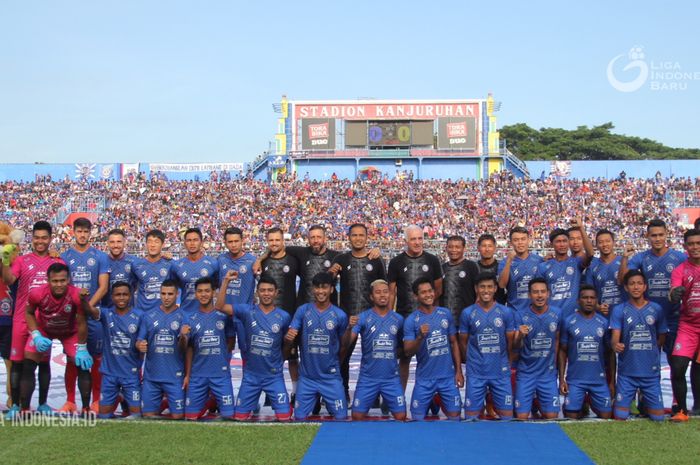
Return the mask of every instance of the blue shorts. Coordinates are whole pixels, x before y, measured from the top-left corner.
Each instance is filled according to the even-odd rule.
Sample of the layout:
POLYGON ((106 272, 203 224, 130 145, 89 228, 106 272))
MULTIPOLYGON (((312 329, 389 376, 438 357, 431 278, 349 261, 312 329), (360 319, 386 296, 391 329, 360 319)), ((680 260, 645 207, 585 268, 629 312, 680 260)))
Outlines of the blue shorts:
POLYGON ((536 394, 538 399, 542 413, 558 413, 560 406, 560 398, 557 380, 556 373, 537 376, 520 375, 519 371, 516 377, 515 410, 516 414, 531 413, 533 400, 536 394))
POLYGON ((612 411, 612 403, 610 393, 608 386, 605 382, 589 383, 573 381, 567 381, 569 392, 565 400, 564 407, 564 411, 577 412, 582 409, 584 400, 586 394, 590 394, 591 404, 594 411, 598 413, 606 413, 612 411))
POLYGON ((345 393, 341 377, 319 380, 313 380, 303 376, 300 376, 297 387, 294 415, 295 420, 300 421, 304 420, 309 416, 312 411, 317 399, 318 394, 326 401, 326 407, 336 420, 345 420, 347 417, 347 409, 345 393))
POLYGON ((635 397, 638 388, 642 393, 643 400, 646 407, 651 410, 663 410, 663 399, 661 389, 659 376, 649 377, 633 377, 622 375, 618 375, 615 391, 616 391, 615 404, 616 416, 627 417, 623 414, 618 416, 618 408, 620 407, 624 410, 628 410, 630 405, 635 397))
POLYGON ((364 376, 360 376, 356 385, 352 410, 359 413, 367 413, 373 405, 376 398, 380 393, 389 409, 392 414, 405 413, 406 409, 404 391, 398 376, 387 379, 375 379, 364 376))
POLYGON ((498 379, 485 379, 471 376, 467 378, 465 392, 465 419, 472 419, 478 417, 484 404, 487 386, 492 394, 495 409, 502 411, 510 411, 512 418, 513 402, 512 386, 509 374, 498 379))
POLYGON ((461 397, 453 376, 447 378, 422 380, 416 379, 413 391, 410 409, 412 420, 423 420, 426 414, 435 394, 440 394, 442 401, 442 405, 449 413, 460 413, 462 404, 461 397))
POLYGON ((177 380, 173 382, 157 382, 144 379, 142 387, 143 413, 160 413, 161 402, 163 398, 163 394, 167 395, 169 409, 172 414, 183 414, 185 403, 185 393, 182 387, 182 380, 177 380))
POLYGON ((248 372, 244 368, 242 382, 239 390, 235 408, 236 414, 248 415, 256 409, 261 392, 264 391, 270 400, 274 411, 279 414, 288 414, 290 411, 290 406, 283 374, 274 375, 262 377, 248 372))
POLYGON ((121 392, 125 400, 131 408, 141 407, 141 384, 138 376, 126 378, 111 376, 103 373, 100 394, 99 406, 107 406, 111 407, 116 404, 118 396, 121 392))
POLYGON ((196 418, 202 411, 208 398, 210 389, 216 400, 222 417, 232 417, 234 413, 234 398, 233 389, 230 376, 223 377, 194 377, 190 378, 186 396, 185 407, 185 415, 191 418, 196 418))
POLYGON ((87 349, 89 353, 93 356, 98 356, 102 354, 103 350, 103 339, 104 333, 102 325, 99 320, 95 320, 91 318, 87 318, 88 326, 87 349))

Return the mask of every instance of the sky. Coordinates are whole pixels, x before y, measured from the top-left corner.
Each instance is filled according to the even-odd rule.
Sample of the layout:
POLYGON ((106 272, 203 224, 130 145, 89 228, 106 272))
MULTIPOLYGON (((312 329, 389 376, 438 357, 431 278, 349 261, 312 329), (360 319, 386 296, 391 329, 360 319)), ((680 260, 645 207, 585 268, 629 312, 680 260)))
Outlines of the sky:
POLYGON ((673 147, 700 148, 700 55, 699 2, 684 1, 670 5, 660 2, 420 1, 233 1, 213 0, 198 2, 175 0, 34 1, 4 0, 0 3, 0 162, 247 162, 268 149, 277 127, 272 105, 285 95, 292 100, 349 99, 484 99, 490 91, 501 104, 498 125, 525 123, 533 127, 573 128, 613 122, 617 133, 653 139, 673 147))

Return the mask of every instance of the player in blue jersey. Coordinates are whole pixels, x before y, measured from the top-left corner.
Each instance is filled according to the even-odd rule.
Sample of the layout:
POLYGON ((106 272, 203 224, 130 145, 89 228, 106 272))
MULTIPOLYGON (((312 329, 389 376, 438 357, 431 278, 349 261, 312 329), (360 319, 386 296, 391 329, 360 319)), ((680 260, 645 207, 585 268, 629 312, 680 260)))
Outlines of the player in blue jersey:
POLYGON ((378 395, 382 396, 385 404, 396 420, 406 421, 405 397, 398 370, 399 355, 402 350, 403 330, 404 318, 390 308, 390 292, 388 282, 383 279, 378 279, 370 283, 370 298, 373 306, 359 314, 350 316, 350 331, 345 332, 343 344, 347 347, 353 347, 361 334, 362 357, 359 376, 355 391, 352 412, 352 420, 364 420, 378 395))
POLYGON ((650 221, 647 226, 646 236, 649 243, 650 249, 632 256, 633 248, 628 246, 621 261, 619 277, 621 283, 628 270, 640 270, 644 276, 647 284, 646 299, 659 305, 663 310, 669 331, 665 339, 663 350, 669 357, 672 353, 680 317, 680 304, 670 302, 668 298, 671 287, 671 275, 674 269, 686 260, 687 256, 682 252, 669 248, 667 243, 668 235, 667 227, 664 221, 656 219, 650 221))
POLYGON ((515 335, 513 346, 519 353, 517 367, 515 401, 515 415, 520 420, 527 420, 530 414, 534 396, 538 398, 540 411, 545 419, 554 419, 558 417, 560 403, 556 365, 559 340, 559 331, 561 310, 549 305, 549 290, 546 281, 542 278, 533 278, 528 284, 528 293, 531 303, 530 307, 524 311, 514 313, 518 330, 515 335))
POLYGON ((618 355, 618 365, 617 382, 615 388, 614 417, 621 420, 627 419, 630 413, 629 407, 636 394, 637 390, 641 391, 648 416, 655 421, 664 421, 664 409, 660 383, 660 363, 659 348, 663 346, 668 329, 665 320, 665 313, 659 305, 646 299, 647 285, 646 278, 641 271, 633 269, 627 272, 623 278, 625 289, 629 296, 629 300, 614 307, 610 318, 611 340, 611 347, 618 355))
POLYGON ((283 339, 288 330, 291 319, 289 314, 275 305, 277 289, 275 280, 267 276, 261 277, 257 287, 258 304, 235 303, 232 305, 225 302, 230 283, 239 278, 239 271, 229 270, 224 277, 215 308, 233 312, 247 341, 242 344, 248 349, 243 370, 243 377, 236 402, 235 413, 235 420, 249 420, 257 407, 260 395, 264 390, 279 421, 289 421, 291 417, 291 409, 284 379, 283 370, 284 361, 283 354, 283 339))
MULTIPOLYGON (((72 247, 60 255, 70 270, 71 284, 77 287, 88 289, 89 303, 93 306, 98 306, 109 290, 109 265, 107 255, 90 245, 90 237, 92 229, 92 223, 86 218, 81 217, 76 219, 73 224, 73 233, 75 241, 72 247)), ((100 368, 102 349, 102 328, 98 321, 88 318, 88 331, 87 348, 94 361, 91 369, 93 401, 92 409, 97 412, 101 382, 100 368)), ((74 363, 67 363, 64 380, 67 398, 65 403, 59 411, 63 413, 71 413, 76 411, 75 399, 78 371, 74 363)))
POLYGON ((516 328, 512 309, 497 303, 495 297, 498 287, 496 275, 489 273, 480 273, 475 280, 476 303, 464 309, 460 315, 459 334, 459 345, 466 364, 465 419, 470 420, 476 419, 481 412, 484 405, 487 389, 491 392, 496 412, 502 420, 510 420, 513 416, 513 401, 510 364, 512 346, 516 328))
POLYGON ((144 312, 159 308, 161 303, 160 298, 160 290, 162 282, 170 278, 173 265, 173 261, 165 256, 162 251, 165 240, 165 236, 162 231, 155 229, 149 231, 146 235, 146 257, 136 259, 132 265, 132 273, 137 282, 135 305, 144 312))
POLYGON ((117 282, 112 287, 111 293, 114 307, 100 309, 87 304, 86 308, 93 318, 101 323, 103 331, 103 359, 100 368, 102 375, 102 381, 99 405, 99 418, 111 418, 120 393, 128 405, 130 417, 138 417, 141 413, 141 390, 140 371, 142 360, 136 345, 139 329, 143 316, 143 311, 130 307, 131 295, 131 290, 127 282, 117 282))
POLYGON ((348 319, 344 311, 330 303, 334 282, 333 276, 327 272, 319 272, 312 280, 314 302, 307 303, 297 308, 284 341, 284 352, 288 356, 298 336, 301 360, 300 367, 300 375, 297 389, 294 416, 296 420, 305 420, 313 409, 316 402, 316 396, 320 395, 325 400, 327 409, 336 420, 343 420, 347 418, 347 404, 340 371, 340 361, 344 356, 344 348, 342 344, 343 334, 348 326, 348 319))
POLYGON ((194 283, 201 277, 212 277, 218 288, 218 273, 219 265, 216 259, 205 255, 202 247, 203 241, 203 236, 200 228, 188 228, 184 234, 184 241, 187 252, 186 256, 173 262, 172 275, 180 285, 181 293, 180 299, 181 301, 180 308, 186 312, 191 312, 198 309, 199 303, 195 297, 194 283))
POLYGON ((220 310, 215 309, 213 301, 216 285, 211 276, 199 278, 195 283, 195 294, 200 309, 189 313, 188 324, 183 325, 182 332, 189 336, 186 358, 185 386, 187 390, 185 409, 185 419, 196 420, 206 412, 205 403, 211 390, 216 400, 221 417, 225 419, 232 419, 234 414, 234 397, 230 371, 231 347, 233 341, 227 339, 232 329, 232 321, 229 308, 228 314, 225 306, 220 310))
POLYGON ((461 357, 456 335, 456 329, 450 309, 435 306, 436 295, 433 281, 428 277, 417 279, 412 285, 415 300, 419 303, 417 309, 406 317, 404 325, 404 352, 408 357, 417 356, 416 378, 411 403, 411 415, 413 420, 423 420, 434 396, 439 393, 442 406, 448 419, 459 421, 461 409, 461 397, 458 389, 464 386, 464 377, 461 371, 461 357))
POLYGON ((509 237, 510 243, 512 248, 509 252, 506 259, 500 262, 498 266, 498 278, 500 287, 506 289, 508 306, 518 311, 524 311, 529 307, 530 303, 528 296, 528 283, 537 274, 537 267, 543 260, 541 256, 529 252, 530 240, 530 234, 526 228, 518 226, 510 230, 509 237))
POLYGON ((182 330, 189 317, 177 306, 178 289, 174 280, 165 280, 161 286, 161 304, 159 308, 148 312, 143 315, 137 338, 136 347, 145 356, 141 397, 144 417, 156 417, 161 411, 161 404, 166 395, 171 418, 180 420, 184 418, 185 396, 184 385, 185 368, 184 364, 188 341, 187 332, 182 330))
POLYGON ((601 229, 596 234, 596 246, 599 252, 599 257, 593 257, 591 263, 586 271, 586 283, 591 285, 595 288, 599 304, 598 311, 608 319, 610 310, 615 306, 627 299, 623 286, 619 283, 618 278, 622 258, 615 253, 615 234, 606 229, 601 229))
POLYGON ((549 236, 549 240, 554 250, 554 258, 539 264, 536 276, 544 278, 550 290, 550 298, 552 305, 561 309, 565 318, 575 311, 577 306, 578 292, 582 279, 582 272, 587 266, 593 254, 593 246, 588 236, 583 229, 581 221, 577 219, 573 222, 583 238, 585 254, 581 256, 569 256, 569 231, 558 228, 553 230, 549 236))
POLYGON ((615 360, 614 353, 609 348, 608 319, 596 312, 597 295, 594 287, 588 284, 582 284, 579 290, 578 309, 574 314, 564 318, 561 330, 558 358, 559 362, 559 383, 560 393, 566 397, 563 412, 565 417, 577 419, 582 417, 582 410, 585 396, 590 395, 592 408, 598 417, 608 419, 612 416, 611 390, 614 386, 614 375, 609 384, 606 380, 606 365, 611 367, 614 373, 615 360))
MULTIPOLYGON (((125 252, 126 238, 125 232, 121 229, 113 229, 108 232, 107 242, 108 252, 107 256, 108 260, 109 288, 116 282, 121 281, 129 283, 132 289, 136 289, 136 281, 135 276, 131 273, 133 263, 136 257, 125 252)), ((110 292, 106 292, 100 306, 107 307, 113 306, 110 292)), ((131 305, 133 306, 134 296, 132 292, 132 300, 131 305)))

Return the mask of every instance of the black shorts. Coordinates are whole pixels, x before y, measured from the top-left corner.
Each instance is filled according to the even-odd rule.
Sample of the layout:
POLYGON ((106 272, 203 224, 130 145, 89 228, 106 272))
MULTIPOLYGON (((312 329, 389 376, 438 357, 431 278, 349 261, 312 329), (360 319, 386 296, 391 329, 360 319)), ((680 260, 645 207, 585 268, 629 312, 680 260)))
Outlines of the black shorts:
POLYGON ((12 325, 8 326, 0 326, 0 357, 5 360, 9 360, 11 352, 11 347, 12 325))

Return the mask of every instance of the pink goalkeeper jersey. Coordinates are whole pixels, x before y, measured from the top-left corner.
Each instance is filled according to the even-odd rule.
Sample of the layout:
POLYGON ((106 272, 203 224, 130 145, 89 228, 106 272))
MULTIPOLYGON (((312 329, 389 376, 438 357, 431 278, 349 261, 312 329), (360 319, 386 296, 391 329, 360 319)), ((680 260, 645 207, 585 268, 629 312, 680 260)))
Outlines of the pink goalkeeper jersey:
POLYGON ((80 299, 80 289, 74 286, 69 285, 64 295, 58 298, 52 295, 49 284, 46 284, 32 290, 29 294, 28 298, 28 302, 36 307, 35 314, 37 322, 39 328, 45 331, 47 336, 51 338, 58 338, 72 334, 77 331, 76 320, 76 314, 83 314, 83 311, 80 299))
POLYGON ((687 260, 674 269, 671 276, 671 289, 682 285, 686 290, 682 298, 680 322, 693 326, 695 328, 700 329, 700 266, 694 265, 687 260))
POLYGON ((18 281, 17 296, 15 302, 15 310, 13 318, 13 323, 25 324, 25 312, 28 296, 31 290, 39 287, 47 283, 47 277, 46 272, 50 265, 54 263, 65 263, 59 258, 53 258, 48 255, 41 257, 33 253, 28 253, 15 259, 11 266, 12 272, 18 281))

